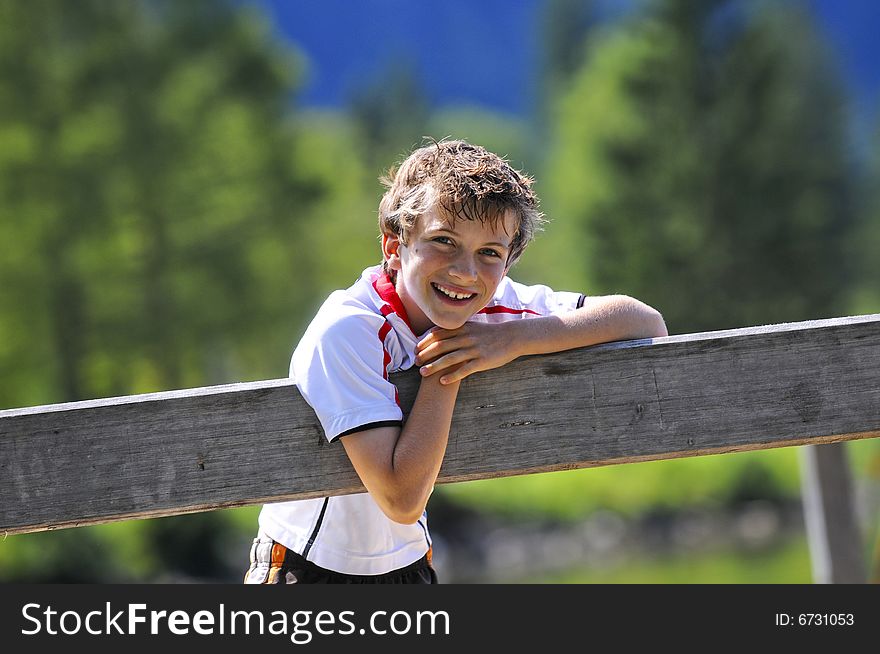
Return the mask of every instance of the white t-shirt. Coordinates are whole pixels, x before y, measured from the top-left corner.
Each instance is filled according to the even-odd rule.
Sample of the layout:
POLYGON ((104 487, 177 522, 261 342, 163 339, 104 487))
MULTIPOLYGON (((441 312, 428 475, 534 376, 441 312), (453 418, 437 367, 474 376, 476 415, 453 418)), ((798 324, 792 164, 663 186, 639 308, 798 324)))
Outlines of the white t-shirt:
MULTIPOLYGON (((396 388, 388 379, 389 374, 413 367, 416 345, 423 335, 413 333, 398 294, 380 265, 366 269, 352 287, 332 293, 319 310, 294 351, 289 372, 306 401, 313 407, 330 442, 342 435, 384 425, 402 425, 403 417, 396 388)), ((319 566, 346 574, 365 575, 383 574, 408 565, 424 556, 431 544, 426 513, 413 525, 399 524, 388 519, 368 493, 264 504, 259 519, 260 531, 319 566)), ((581 293, 555 292, 544 285, 526 286, 504 277, 488 306, 472 317, 471 321, 498 322, 574 311, 583 301, 581 293)))

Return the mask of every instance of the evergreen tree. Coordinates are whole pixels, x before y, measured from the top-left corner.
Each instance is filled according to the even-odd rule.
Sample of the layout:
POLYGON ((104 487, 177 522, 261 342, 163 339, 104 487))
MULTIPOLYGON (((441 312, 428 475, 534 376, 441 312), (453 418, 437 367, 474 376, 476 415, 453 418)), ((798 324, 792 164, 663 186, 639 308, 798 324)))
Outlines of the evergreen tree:
POLYGON ((600 24, 594 2, 582 0, 546 0, 542 8, 540 35, 541 48, 540 53, 540 78, 544 86, 541 99, 553 97, 564 89, 583 64, 591 32, 600 24))
POLYGON ((538 77, 539 83, 535 89, 535 99, 532 128, 527 132, 529 139, 530 159, 537 161, 545 156, 547 151, 546 143, 552 130, 552 106, 555 98, 568 89, 574 76, 583 64, 591 33, 600 25, 594 1, 583 0, 547 0, 541 4, 538 37, 540 45, 538 59, 538 77))
POLYGON ((880 241, 880 120, 877 120, 877 127, 871 140, 871 154, 863 181, 863 188, 859 213, 861 220, 858 228, 853 235, 850 245, 853 258, 857 263, 858 270, 857 279, 853 289, 853 313, 861 314, 880 313, 880 241))
POLYGON ((361 156, 369 168, 376 170, 377 176, 385 172, 390 165, 399 161, 415 147, 421 146, 423 136, 433 136, 426 133, 429 116, 429 104, 417 71, 405 62, 394 62, 385 67, 372 79, 366 81, 352 92, 348 109, 356 127, 361 156))
POLYGON ((126 2, 40 0, 0 3, 0 298, 0 406, 15 406, 284 375, 296 324, 314 292, 309 280, 319 256, 304 237, 307 211, 326 194, 326 182, 299 172, 308 155, 296 147, 297 128, 290 118, 290 98, 299 81, 301 65, 296 53, 272 40, 264 20, 224 2, 126 2))
MULTIPOLYGON (((343 237, 326 232, 337 213, 356 215, 363 196, 363 167, 343 141, 345 124, 308 117, 290 107, 302 65, 296 53, 274 41, 261 17, 228 3, 204 0, 128 2, 41 0, 26 3, 0 0, 0 408, 285 376, 291 350, 324 290, 319 288, 336 253, 346 251, 343 237)), ((225 511, 10 537, 0 549, 0 574, 5 580, 114 582, 203 577, 232 581, 240 577, 255 522, 250 520, 243 540, 225 511)), ((365 224, 375 234, 372 211, 365 224)))
POLYGON ((560 224, 542 246, 553 249, 560 266, 569 270, 555 274, 565 286, 585 285, 591 293, 624 292, 646 300, 664 313, 672 333, 833 316, 843 311, 850 271, 842 242, 852 225, 851 168, 846 156, 844 104, 840 90, 809 16, 796 8, 776 9, 721 1, 665 0, 594 44, 586 64, 560 101, 549 171, 548 207, 560 224))

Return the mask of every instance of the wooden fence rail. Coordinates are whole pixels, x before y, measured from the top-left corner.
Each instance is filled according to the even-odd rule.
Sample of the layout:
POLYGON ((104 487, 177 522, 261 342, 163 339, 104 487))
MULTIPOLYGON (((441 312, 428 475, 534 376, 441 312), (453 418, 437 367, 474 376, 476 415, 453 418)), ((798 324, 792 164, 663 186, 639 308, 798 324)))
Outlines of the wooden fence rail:
MULTIPOLYGON (((821 444, 880 436, 880 316, 876 314, 623 342, 548 355, 522 358, 502 368, 463 381, 439 483, 632 462, 809 444, 821 444)), ((340 444, 327 444, 316 417, 289 379, 191 389, 0 411, 0 533, 12 534, 145 517, 163 516, 274 501, 363 491, 362 487, 340 444)), ((419 377, 412 371, 392 377, 405 411, 411 406, 419 377)))

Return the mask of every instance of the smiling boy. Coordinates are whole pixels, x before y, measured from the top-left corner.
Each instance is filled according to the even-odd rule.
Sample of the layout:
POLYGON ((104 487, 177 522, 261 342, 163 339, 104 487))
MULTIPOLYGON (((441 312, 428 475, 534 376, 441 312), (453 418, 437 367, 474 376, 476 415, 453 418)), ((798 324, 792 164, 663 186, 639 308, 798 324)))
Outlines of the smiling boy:
POLYGON ((379 206, 383 264, 366 269, 353 287, 330 294, 294 351, 289 371, 303 397, 314 409, 330 442, 339 439, 368 493, 264 505, 260 515, 258 537, 254 540, 246 583, 436 583, 425 509, 441 466, 460 382, 470 374, 499 367, 521 356, 553 352, 610 341, 663 336, 667 333, 661 314, 638 300, 622 295, 596 297, 515 283, 506 275, 543 223, 530 179, 484 148, 461 141, 443 141, 415 150, 385 182, 389 186, 379 206), (421 384, 410 412, 405 418, 389 374, 419 365, 421 384))

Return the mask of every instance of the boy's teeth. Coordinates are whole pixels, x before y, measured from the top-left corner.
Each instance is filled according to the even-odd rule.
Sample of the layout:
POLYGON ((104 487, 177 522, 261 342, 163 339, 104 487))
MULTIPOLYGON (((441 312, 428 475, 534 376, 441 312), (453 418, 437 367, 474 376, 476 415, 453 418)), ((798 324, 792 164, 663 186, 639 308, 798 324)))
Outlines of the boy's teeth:
POLYGON ((473 296, 473 294, 459 294, 439 285, 435 284, 434 286, 444 294, 454 299, 460 300, 469 298, 473 296))

